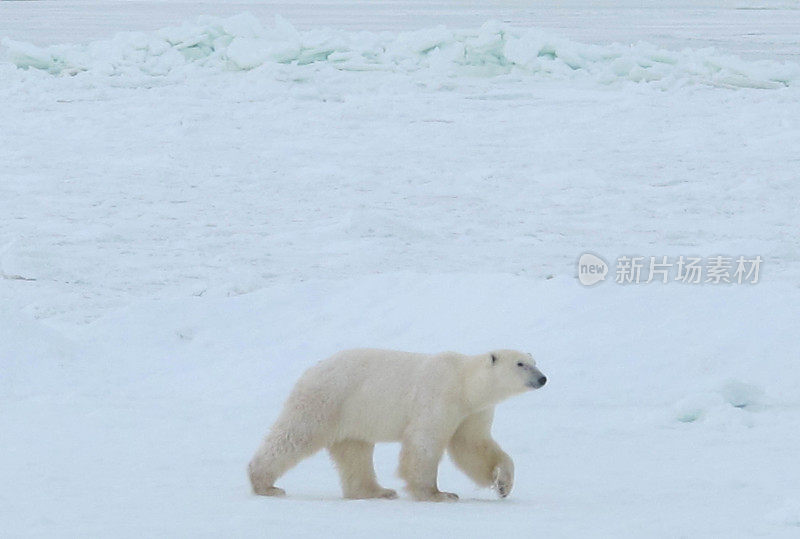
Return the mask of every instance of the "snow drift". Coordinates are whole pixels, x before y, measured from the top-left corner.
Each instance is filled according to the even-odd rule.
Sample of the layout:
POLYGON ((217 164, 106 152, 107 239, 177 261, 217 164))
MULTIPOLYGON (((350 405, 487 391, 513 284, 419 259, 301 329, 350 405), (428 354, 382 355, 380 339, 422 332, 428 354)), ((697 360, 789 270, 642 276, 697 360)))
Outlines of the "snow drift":
POLYGON ((774 88, 796 84, 800 77, 800 65, 770 61, 746 61, 736 57, 721 55, 710 49, 668 51, 643 42, 631 45, 615 44, 600 46, 570 41, 534 28, 517 28, 490 21, 477 29, 453 30, 443 27, 397 33, 349 32, 323 29, 300 32, 284 19, 277 17, 273 28, 264 28, 258 19, 247 13, 228 18, 201 17, 196 24, 184 24, 150 33, 132 32, 120 33, 111 39, 81 45, 69 44, 46 47, 4 39, 5 57, 20 69, 36 68, 54 74, 73 74, 88 72, 102 75, 162 77, 183 75, 187 70, 202 68, 233 71, 254 69, 266 64, 325 64, 344 71, 367 71, 414 72, 424 70, 455 75, 495 76, 509 73, 551 79, 586 79, 605 84, 628 81, 667 85, 693 83, 732 87, 774 88))

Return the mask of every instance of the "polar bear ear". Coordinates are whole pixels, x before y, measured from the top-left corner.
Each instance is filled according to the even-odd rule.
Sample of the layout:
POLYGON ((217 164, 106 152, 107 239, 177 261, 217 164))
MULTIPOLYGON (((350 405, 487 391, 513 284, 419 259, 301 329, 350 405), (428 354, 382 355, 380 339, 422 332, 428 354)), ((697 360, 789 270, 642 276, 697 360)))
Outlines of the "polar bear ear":
POLYGON ((491 354, 491 357, 492 365, 496 364, 497 360, 497 357, 493 354, 491 354))

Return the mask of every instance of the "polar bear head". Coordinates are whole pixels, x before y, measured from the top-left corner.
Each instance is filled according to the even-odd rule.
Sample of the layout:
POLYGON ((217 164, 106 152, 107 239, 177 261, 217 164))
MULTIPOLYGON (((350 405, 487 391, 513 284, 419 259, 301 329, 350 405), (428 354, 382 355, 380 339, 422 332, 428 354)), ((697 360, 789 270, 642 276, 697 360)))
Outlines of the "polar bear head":
POLYGON ((489 375, 490 384, 497 399, 501 400, 516 394, 533 389, 537 389, 545 385, 547 379, 537 367, 535 362, 530 354, 512 350, 498 350, 489 353, 485 365, 489 375))

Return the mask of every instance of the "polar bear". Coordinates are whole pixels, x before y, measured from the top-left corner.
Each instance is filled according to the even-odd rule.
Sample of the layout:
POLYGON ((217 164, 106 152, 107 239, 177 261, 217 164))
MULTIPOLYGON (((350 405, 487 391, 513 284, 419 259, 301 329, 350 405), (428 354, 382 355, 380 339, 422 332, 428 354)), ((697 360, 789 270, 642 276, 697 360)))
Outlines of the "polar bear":
POLYGON ((412 497, 417 500, 440 501, 457 500, 457 494, 439 491, 437 484, 438 466, 445 449, 458 467, 480 486, 493 486, 500 497, 506 497, 513 487, 514 463, 490 435, 495 404, 517 394, 544 386, 546 378, 537 367, 531 355, 513 350, 501 350, 479 355, 465 355, 449 352, 434 355, 375 349, 355 349, 341 352, 309 369, 297 382, 277 420, 247 467, 255 494, 273 496, 286 494, 273 483, 290 468, 322 448, 327 448, 339 472, 344 496, 348 498, 397 498, 396 492, 378 485, 373 465, 374 443, 401 441, 399 473, 412 497))

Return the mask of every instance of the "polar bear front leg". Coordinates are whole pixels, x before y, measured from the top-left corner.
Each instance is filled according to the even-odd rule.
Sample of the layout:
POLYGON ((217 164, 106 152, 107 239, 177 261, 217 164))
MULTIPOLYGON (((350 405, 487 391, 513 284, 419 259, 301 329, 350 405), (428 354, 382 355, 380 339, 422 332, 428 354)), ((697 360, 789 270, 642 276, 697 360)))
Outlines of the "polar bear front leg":
POLYGON ((392 499, 397 497, 395 490, 383 488, 377 483, 373 461, 374 444, 359 440, 344 440, 335 443, 328 448, 330 454, 339 472, 344 497, 352 499, 383 498, 392 499))
POLYGON ((447 441, 434 434, 420 430, 412 429, 403 440, 400 455, 400 463, 399 474, 406 482, 409 493, 418 501, 454 501, 458 499, 457 494, 439 491, 437 483, 438 473, 438 467, 447 441))
POLYGON ((513 488, 514 476, 514 465, 512 460, 491 437, 491 427, 493 419, 493 410, 486 410, 467 417, 459 426, 448 445, 448 452, 454 463, 480 486, 492 486, 501 498, 507 497, 513 488))

